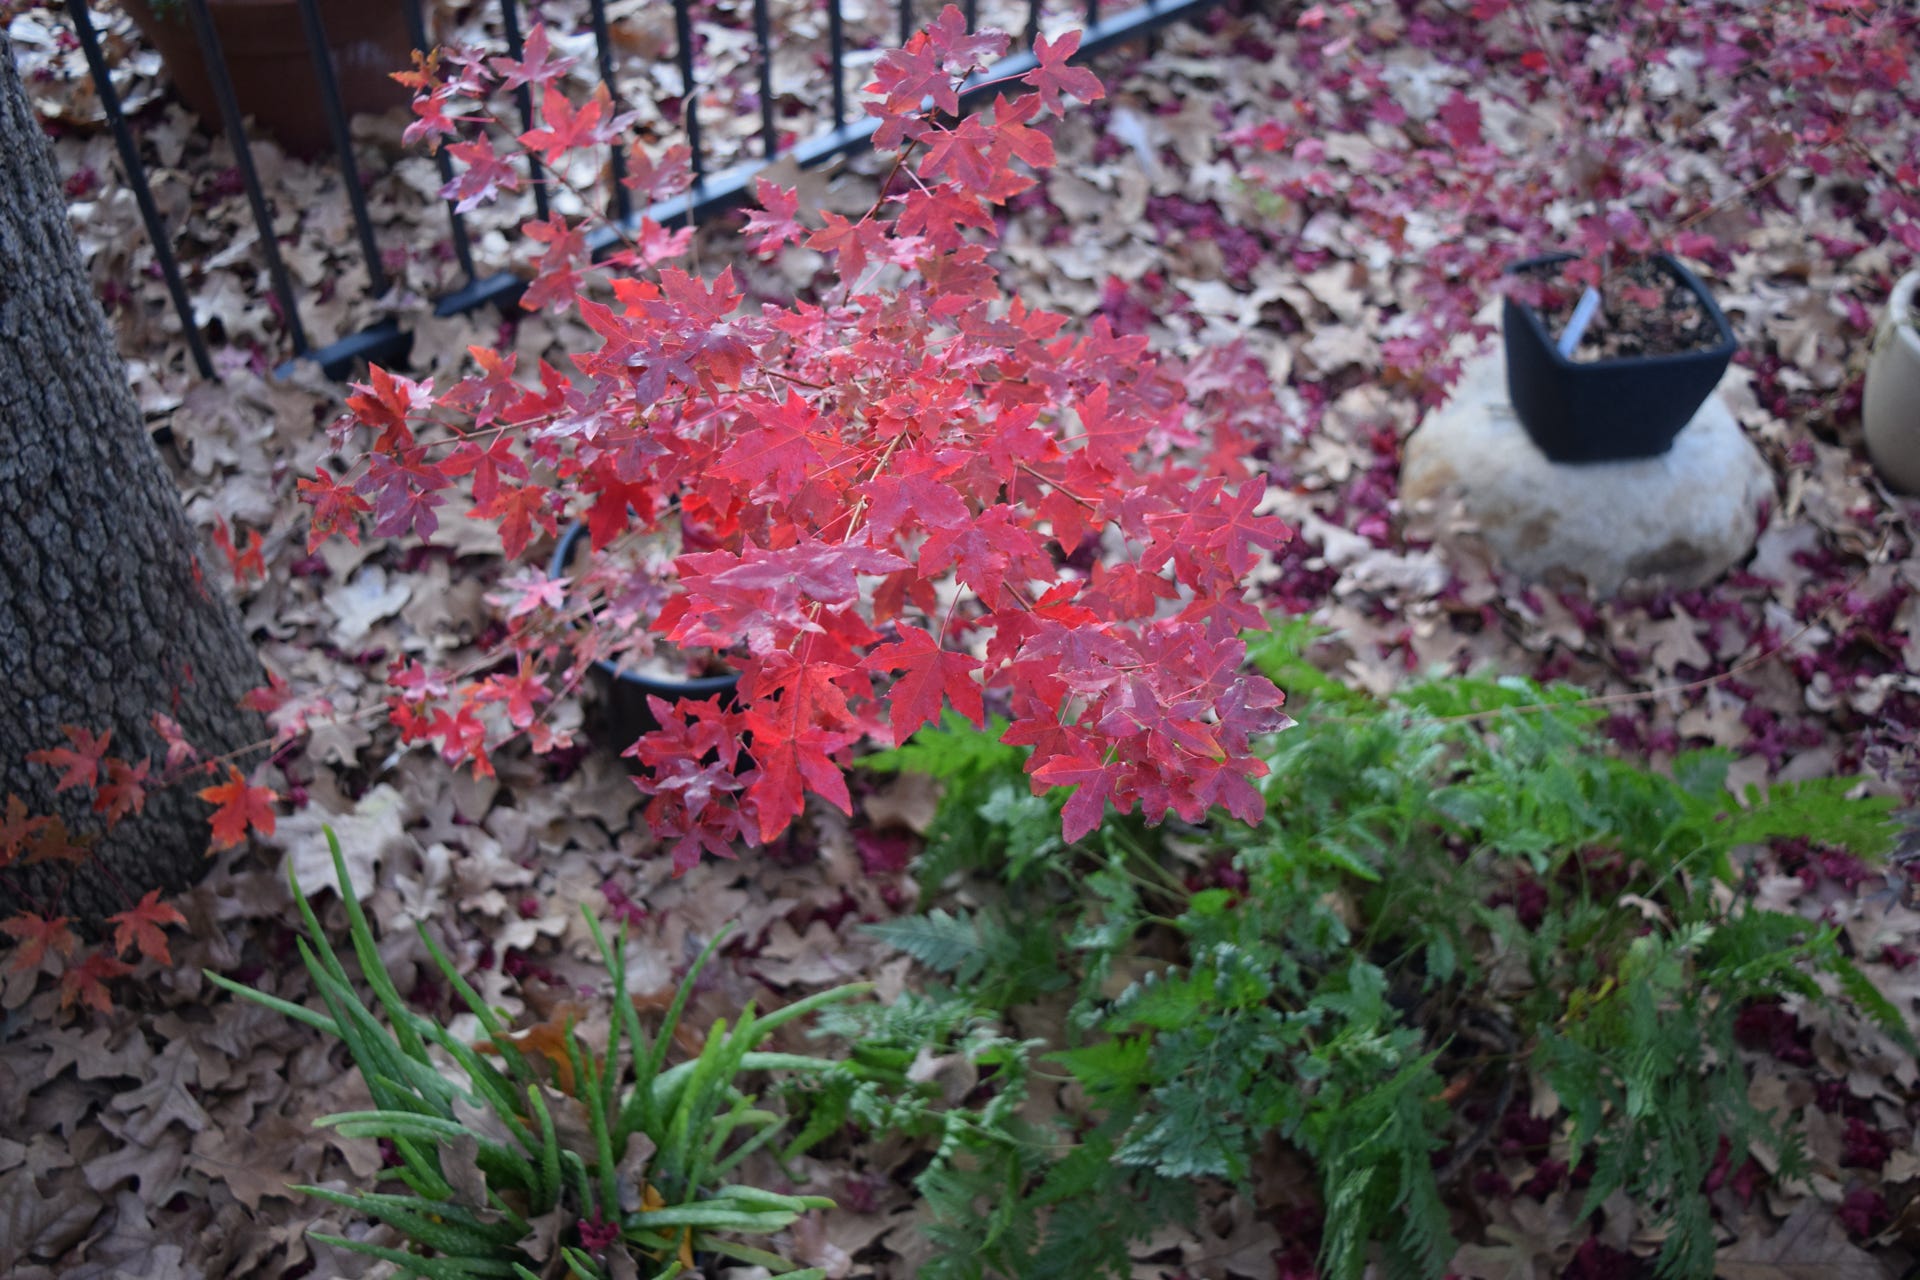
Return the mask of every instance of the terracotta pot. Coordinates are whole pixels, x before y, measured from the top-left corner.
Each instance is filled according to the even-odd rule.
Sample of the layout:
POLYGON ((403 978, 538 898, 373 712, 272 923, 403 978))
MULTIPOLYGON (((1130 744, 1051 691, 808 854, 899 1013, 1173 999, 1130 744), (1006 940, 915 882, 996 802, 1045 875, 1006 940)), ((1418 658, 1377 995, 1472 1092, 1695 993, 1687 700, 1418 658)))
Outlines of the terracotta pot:
MULTIPOLYGON (((310 156, 330 151, 332 140, 298 5, 294 0, 207 0, 240 111, 292 153, 310 156)), ((412 43, 401 0, 319 0, 344 109, 350 114, 382 112, 407 105, 411 94, 389 76, 410 66, 412 43)), ((183 0, 120 0, 124 9, 160 54, 182 100, 211 131, 222 128, 222 119, 207 68, 183 0)))
POLYGON ((1903 276, 1892 289, 1886 312, 1877 331, 1866 377, 1862 412, 1869 452, 1876 466, 1891 486, 1909 493, 1920 493, 1920 331, 1916 330, 1913 308, 1920 295, 1920 269, 1903 276))

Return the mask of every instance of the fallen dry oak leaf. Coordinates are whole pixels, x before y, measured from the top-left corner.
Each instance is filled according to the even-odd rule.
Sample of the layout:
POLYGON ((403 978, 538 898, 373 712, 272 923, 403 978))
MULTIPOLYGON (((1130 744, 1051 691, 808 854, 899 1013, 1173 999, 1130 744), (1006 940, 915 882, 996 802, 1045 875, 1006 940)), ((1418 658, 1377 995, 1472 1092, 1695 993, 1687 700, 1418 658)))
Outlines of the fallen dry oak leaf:
POLYGON ((1867 1252, 1851 1243, 1830 1211, 1813 1201, 1803 1202, 1770 1237, 1747 1236, 1717 1253, 1715 1273, 1719 1280, 1891 1280, 1892 1272, 1867 1252))

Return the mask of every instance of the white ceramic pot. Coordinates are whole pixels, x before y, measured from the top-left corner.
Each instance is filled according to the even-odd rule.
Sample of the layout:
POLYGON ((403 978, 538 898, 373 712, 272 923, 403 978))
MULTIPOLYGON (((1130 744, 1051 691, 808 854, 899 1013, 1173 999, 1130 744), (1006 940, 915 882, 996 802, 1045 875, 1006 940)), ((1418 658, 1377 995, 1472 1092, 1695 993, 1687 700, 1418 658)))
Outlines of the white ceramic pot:
POLYGON ((1875 339, 1866 377, 1862 410, 1867 442, 1874 464, 1891 486, 1909 493, 1920 493, 1920 332, 1916 331, 1913 308, 1920 289, 1920 269, 1904 275, 1894 287, 1875 339))

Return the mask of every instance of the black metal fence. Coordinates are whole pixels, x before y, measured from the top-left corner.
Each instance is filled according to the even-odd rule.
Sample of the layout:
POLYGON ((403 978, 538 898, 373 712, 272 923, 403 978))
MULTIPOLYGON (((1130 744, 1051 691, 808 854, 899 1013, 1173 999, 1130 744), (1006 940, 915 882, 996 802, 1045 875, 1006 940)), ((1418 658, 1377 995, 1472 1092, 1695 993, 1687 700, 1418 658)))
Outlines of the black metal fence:
MULTIPOLYGON (((775 121, 771 71, 774 42, 766 0, 751 0, 758 79, 760 156, 715 170, 704 146, 697 87, 691 0, 672 0, 685 136, 694 180, 688 193, 643 209, 633 209, 625 185, 625 154, 618 141, 609 147, 612 200, 607 216, 623 230, 632 230, 644 216, 658 223, 697 222, 744 199, 758 170, 784 156, 807 168, 866 148, 878 121, 851 118, 844 85, 848 50, 841 0, 827 0, 831 127, 783 149, 775 121)), ((268 193, 263 187, 207 0, 179 0, 198 44, 259 236, 266 273, 295 357, 316 362, 330 377, 344 377, 364 360, 403 365, 413 337, 391 318, 323 346, 313 347, 302 324, 300 301, 279 250, 268 193)), ((67 9, 96 87, 111 134, 196 368, 207 379, 215 373, 165 221, 156 206, 137 142, 122 109, 86 0, 65 0, 67 9)), ((319 0, 296 0, 330 133, 334 161, 340 168, 371 290, 384 295, 390 284, 358 166, 319 0)), ((434 313, 442 316, 517 302, 525 283, 514 273, 477 274, 467 219, 448 201, 450 247, 464 283, 434 300, 434 313)), ((1214 0, 1144 0, 1112 16, 1102 15, 1100 0, 1083 0, 1084 34, 1078 55, 1081 59, 1207 9, 1214 0)), ((975 85, 1030 71, 1037 63, 1031 51, 1042 19, 1041 0, 1027 0, 1024 46, 976 79, 975 85)), ((614 50, 606 0, 589 0, 599 77, 614 96, 614 50)), ((522 58, 521 0, 500 0, 505 53, 522 58)), ((900 41, 945 2, 897 0, 900 41)), ((401 0, 416 49, 430 47, 420 0, 401 0)), ((527 127, 532 127, 532 96, 525 86, 516 91, 516 104, 527 127)), ((548 216, 546 192, 535 171, 531 185, 538 217, 548 216)), ((590 244, 599 253, 618 241, 620 231, 604 227, 590 244)), ((443 183, 454 178, 453 160, 442 146, 437 159, 443 183)), ((963 0, 969 29, 977 22, 979 0, 963 0)))

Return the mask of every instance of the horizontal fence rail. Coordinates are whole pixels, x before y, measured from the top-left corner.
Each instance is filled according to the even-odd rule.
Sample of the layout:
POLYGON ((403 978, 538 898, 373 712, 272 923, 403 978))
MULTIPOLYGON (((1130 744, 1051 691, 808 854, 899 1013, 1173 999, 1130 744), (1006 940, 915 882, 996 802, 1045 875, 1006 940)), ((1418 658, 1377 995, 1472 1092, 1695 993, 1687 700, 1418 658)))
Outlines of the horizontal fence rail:
MULTIPOLYGON (((873 117, 854 119, 844 88, 849 54, 842 0, 826 0, 830 127, 782 148, 775 115, 772 70, 775 43, 767 0, 751 3, 758 93, 758 156, 715 170, 704 145, 691 0, 671 0, 682 124, 694 179, 688 192, 640 210, 631 207, 623 139, 609 145, 609 223, 588 237, 595 254, 607 252, 646 218, 662 225, 699 223, 747 200, 755 175, 778 159, 809 168, 868 149, 879 122, 873 117)), ((412 346, 412 334, 391 317, 324 346, 312 347, 301 319, 300 300, 281 254, 268 193, 262 183, 208 0, 179 0, 206 67, 220 119, 206 123, 224 130, 256 229, 266 277, 295 358, 281 372, 309 359, 333 379, 345 378, 365 360, 402 367, 412 346)), ((149 177, 119 98, 86 0, 66 0, 66 9, 101 101, 106 121, 197 372, 210 380, 215 373, 169 231, 154 201, 149 177)), ((384 295, 391 286, 361 175, 320 0, 296 0, 303 33, 309 47, 333 157, 344 183, 355 235, 373 295, 384 295)), ((512 271, 478 276, 466 216, 448 199, 449 245, 462 283, 433 301, 439 317, 516 304, 527 283, 512 271)), ((1084 33, 1077 59, 1084 59, 1209 9, 1216 0, 1145 0, 1116 14, 1103 14, 1099 0, 1083 0, 1084 33)), ((963 87, 962 103, 973 106, 988 82, 1024 74, 1038 65, 1031 48, 1041 29, 1041 0, 1028 0, 1023 50, 1013 53, 963 87)), ((615 81, 614 32, 605 0, 589 0, 589 14, 599 78, 620 107, 615 81)), ((523 0, 499 0, 504 53, 517 60, 523 56, 523 0)), ((410 38, 417 51, 431 48, 421 0, 401 0, 410 38)), ((528 156, 536 216, 549 216, 549 201, 538 158, 528 156)), ((897 0, 898 38, 904 44, 922 17, 911 0, 897 0)), ((523 127, 533 127, 535 100, 525 84, 512 92, 523 127)), ((444 145, 436 153, 442 184, 455 178, 452 159, 444 145)), ((978 0, 963 0, 969 30, 978 23, 978 0)))

